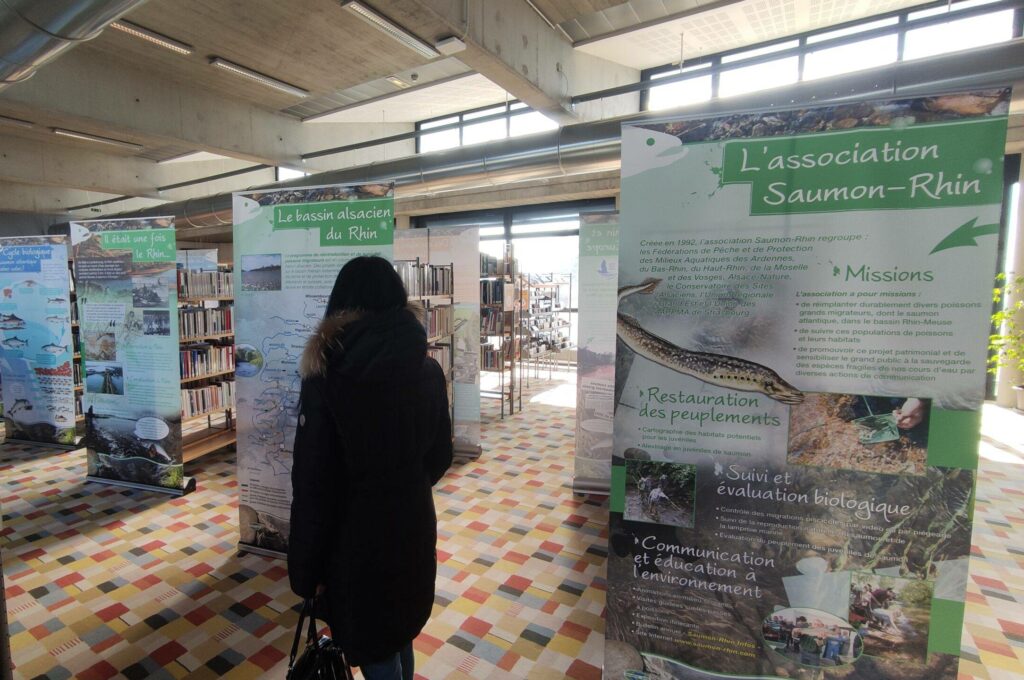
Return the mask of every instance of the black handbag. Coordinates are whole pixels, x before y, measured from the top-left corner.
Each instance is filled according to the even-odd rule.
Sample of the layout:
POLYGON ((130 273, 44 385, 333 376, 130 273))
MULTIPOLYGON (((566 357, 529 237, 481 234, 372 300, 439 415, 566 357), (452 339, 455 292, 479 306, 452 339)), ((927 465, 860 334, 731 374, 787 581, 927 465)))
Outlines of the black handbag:
POLYGON ((317 639, 316 622, 313 599, 305 599, 290 654, 287 680, 354 680, 354 676, 341 648, 329 637, 323 636, 317 639), (296 659, 303 626, 308 617, 308 625, 306 645, 300 657, 296 659))

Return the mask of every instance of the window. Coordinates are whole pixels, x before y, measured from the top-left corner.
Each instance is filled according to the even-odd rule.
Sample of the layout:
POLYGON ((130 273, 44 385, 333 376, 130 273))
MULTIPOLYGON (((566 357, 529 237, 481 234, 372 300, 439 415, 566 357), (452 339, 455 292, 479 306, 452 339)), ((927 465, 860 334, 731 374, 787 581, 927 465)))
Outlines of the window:
POLYGON ((1013 9, 946 22, 907 31, 903 58, 907 60, 922 58, 949 52, 983 46, 1008 40, 1013 37, 1013 9))
POLYGON ((722 56, 721 63, 726 64, 761 56, 798 47, 800 41, 796 40, 792 40, 763 47, 745 50, 740 52, 736 52, 722 56))
POLYGON ((308 176, 310 173, 283 167, 276 167, 276 181, 280 182, 301 177, 308 176))
POLYGON ((698 75, 702 72, 710 70, 710 63, 696 67, 692 67, 681 70, 675 69, 654 75, 652 79, 668 77, 679 74, 696 73, 692 78, 656 87, 649 90, 647 109, 652 110, 662 110, 710 100, 712 96, 712 77, 709 73, 705 75, 698 75))
POLYGON ((797 82, 799 75, 798 71, 799 63, 798 57, 793 56, 743 67, 739 67, 723 71, 720 77, 719 96, 724 97, 733 96, 784 85, 797 82))
POLYGON ((540 113, 532 110, 523 102, 513 101, 506 103, 487 107, 437 119, 417 123, 417 129, 423 131, 454 124, 459 126, 451 130, 421 135, 418 144, 418 152, 427 152, 520 136, 543 131, 557 129, 557 123, 540 113), (498 115, 494 120, 476 121, 498 115))
POLYGON ((697 66, 668 65, 645 71, 642 78, 649 82, 691 71, 694 77, 663 85, 653 85, 643 96, 644 110, 658 110, 682 106, 721 97, 736 96, 770 88, 882 67, 903 60, 916 59, 1003 42, 1020 36, 1024 30, 1021 11, 1010 0, 963 0, 952 4, 933 2, 926 9, 895 11, 837 28, 818 30, 791 39, 741 50, 702 57, 697 66))
MULTIPOLYGON (((419 138, 419 152, 427 152, 441 150, 460 146, 460 129, 452 129, 430 134, 425 134, 419 138)), ((429 122, 421 123, 419 127, 424 130, 431 129, 459 122, 459 116, 452 116, 445 118, 436 120, 429 122)))
POLYGON ((501 114, 507 111, 504 105, 469 113, 463 114, 463 145, 468 145, 478 143, 503 139, 507 136, 508 116, 498 119, 470 125, 469 121, 501 114))
POLYGON ((810 35, 806 39, 807 44, 813 44, 824 41, 850 36, 867 31, 890 26, 895 26, 899 21, 899 17, 893 16, 884 19, 857 24, 853 26, 810 35))
POLYGON ((803 76, 804 80, 812 80, 894 63, 898 56, 898 36, 893 34, 809 52, 806 55, 803 76))
MULTIPOLYGON (((558 128, 557 123, 541 113, 536 111, 531 112, 511 115, 509 121, 509 130, 511 138, 530 134, 538 132, 553 130, 558 128)), ((515 102, 509 106, 510 112, 527 108, 527 105, 521 102, 515 102)))

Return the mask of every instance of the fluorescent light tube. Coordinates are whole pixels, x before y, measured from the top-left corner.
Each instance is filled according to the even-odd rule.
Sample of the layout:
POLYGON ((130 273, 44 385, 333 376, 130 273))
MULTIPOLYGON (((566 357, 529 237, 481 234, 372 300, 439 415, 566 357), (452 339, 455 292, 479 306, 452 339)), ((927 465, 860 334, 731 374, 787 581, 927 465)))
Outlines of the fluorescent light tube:
POLYGON ((183 55, 189 55, 193 53, 193 47, 189 45, 137 25, 122 19, 111 22, 110 26, 115 29, 125 33, 183 55))
POLYGON ((7 116, 0 115, 0 124, 10 125, 25 128, 34 128, 35 124, 29 121, 24 120, 7 116))
POLYGON ((209 63, 214 66, 252 80, 264 85, 289 94, 299 97, 305 97, 309 96, 310 92, 253 70, 218 57, 211 57, 209 63))
POLYGON ((389 76, 385 78, 385 80, 395 86, 401 89, 405 89, 410 87, 409 83, 396 76, 389 76))
POLYGON ((431 59, 438 57, 440 53, 430 45, 413 35, 403 28, 357 0, 342 0, 341 4, 343 8, 351 12, 384 33, 426 58, 431 59))
POLYGON ((141 145, 124 141, 86 133, 59 128, 52 128, 52 132, 56 135, 66 137, 95 142, 132 150, 141 150, 145 147, 141 145))

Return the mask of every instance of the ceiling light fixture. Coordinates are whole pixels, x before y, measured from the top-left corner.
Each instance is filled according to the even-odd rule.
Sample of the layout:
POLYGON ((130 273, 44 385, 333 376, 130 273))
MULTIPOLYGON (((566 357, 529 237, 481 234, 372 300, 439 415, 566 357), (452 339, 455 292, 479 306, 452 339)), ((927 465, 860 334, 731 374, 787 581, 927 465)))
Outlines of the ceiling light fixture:
POLYGON ((192 46, 173 39, 122 19, 114 21, 110 25, 112 28, 185 56, 192 54, 194 50, 192 46))
POLYGON ((403 28, 357 0, 341 0, 342 8, 351 12, 384 33, 426 58, 431 59, 440 56, 438 51, 403 28))
POLYGON ((283 92, 299 97, 305 97, 309 96, 310 92, 306 90, 271 77, 248 68, 218 57, 211 57, 209 63, 214 66, 283 92))
POLYGON ((59 136, 95 142, 109 145, 132 150, 142 150, 144 147, 138 144, 96 135, 59 128, 52 128, 52 132, 59 136))
POLYGON ((410 87, 410 83, 407 82, 396 76, 391 76, 385 77, 385 80, 400 89, 405 89, 410 87))
POLYGON ((15 126, 23 128, 35 128, 35 123, 21 119, 0 115, 0 124, 3 124, 15 126))

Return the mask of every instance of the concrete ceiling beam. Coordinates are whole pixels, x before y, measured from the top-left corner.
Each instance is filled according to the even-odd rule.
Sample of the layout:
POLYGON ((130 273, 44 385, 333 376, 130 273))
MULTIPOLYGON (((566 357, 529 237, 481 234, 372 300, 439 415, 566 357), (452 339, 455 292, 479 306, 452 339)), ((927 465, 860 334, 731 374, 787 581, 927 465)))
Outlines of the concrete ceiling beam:
MULTIPOLYGON (((524 0, 383 0, 379 0, 374 7, 406 28, 414 27, 418 36, 432 43, 451 36, 459 37, 467 47, 455 57, 533 108, 561 123, 571 123, 592 119, 588 112, 594 108, 574 109, 569 101, 572 95, 639 81, 639 71, 574 50, 571 44, 557 29, 552 27, 524 0)), ((635 112, 638 108, 638 96, 632 95, 616 101, 621 110, 611 111, 607 104, 601 111, 605 116, 635 112)))

